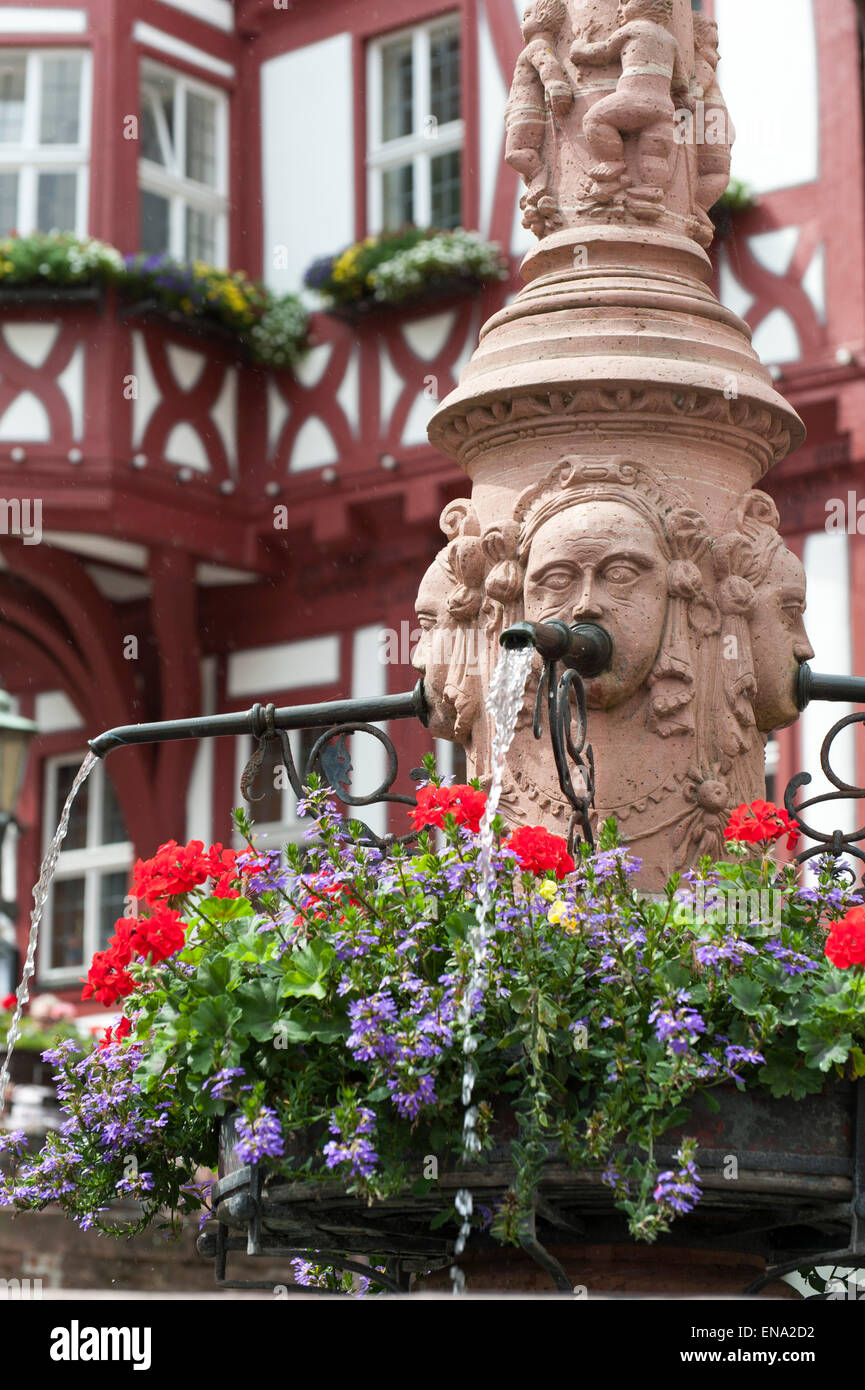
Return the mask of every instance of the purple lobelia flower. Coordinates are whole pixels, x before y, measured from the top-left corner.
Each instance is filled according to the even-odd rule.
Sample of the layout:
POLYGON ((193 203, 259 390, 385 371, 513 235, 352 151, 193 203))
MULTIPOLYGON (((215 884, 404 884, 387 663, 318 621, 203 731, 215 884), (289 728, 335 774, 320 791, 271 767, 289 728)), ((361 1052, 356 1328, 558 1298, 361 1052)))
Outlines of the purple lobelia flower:
POLYGON ((271 1107, 263 1106, 252 1122, 245 1117, 237 1117, 235 1128, 237 1136, 236 1153, 241 1162, 249 1164, 260 1162, 265 1157, 278 1158, 284 1155, 284 1140, 281 1127, 275 1111, 271 1107))

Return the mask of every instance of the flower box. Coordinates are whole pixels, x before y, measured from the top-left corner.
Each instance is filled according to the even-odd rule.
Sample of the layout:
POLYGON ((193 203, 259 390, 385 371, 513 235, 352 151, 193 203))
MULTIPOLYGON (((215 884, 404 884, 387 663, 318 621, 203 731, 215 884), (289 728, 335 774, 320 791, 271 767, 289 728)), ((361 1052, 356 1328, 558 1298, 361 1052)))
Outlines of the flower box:
POLYGON ((154 298, 130 302, 125 300, 118 305, 118 320, 125 324, 138 320, 150 323, 157 323, 177 329, 190 336, 223 346, 236 355, 238 359, 248 363, 253 358, 246 343, 238 333, 215 319, 204 316, 186 314, 179 310, 167 308, 154 298))
POLYGON ((42 305, 91 304, 101 307, 104 302, 105 294, 104 287, 98 284, 84 285, 66 285, 47 283, 42 284, 26 285, 0 285, 0 308, 23 308, 42 305))
POLYGON ((413 314, 440 309, 444 302, 479 295, 485 284, 474 277, 454 275, 431 280, 420 292, 398 303, 383 302, 370 295, 349 303, 332 305, 323 310, 327 315, 352 325, 375 319, 379 319, 408 313, 413 314))
MULTIPOLYGON (((723 1087, 714 1092, 718 1113, 699 1100, 688 1123, 669 1134, 657 1157, 669 1161, 680 1136, 689 1135, 699 1141, 698 1161, 704 1190, 701 1202, 659 1245, 740 1252, 775 1266, 805 1267, 827 1253, 839 1254, 849 1247, 855 1188, 858 1096, 860 1150, 865 1153, 865 1084, 841 1082, 802 1100, 776 1099, 765 1092, 723 1087)), ((233 1118, 221 1121, 219 1179, 211 1194, 226 1250, 247 1248, 250 1237, 261 1256, 289 1250, 316 1263, 367 1258, 373 1264, 398 1261, 406 1274, 421 1274, 452 1265, 457 1227, 450 1222, 431 1229, 431 1221, 452 1209, 457 1189, 470 1190, 476 1211, 502 1202, 515 1176, 509 1148, 518 1131, 513 1116, 503 1107, 488 1160, 466 1168, 450 1160, 423 1196, 407 1192, 372 1204, 348 1194, 339 1180, 291 1179, 256 1170, 238 1160, 233 1118)), ((579 1247, 636 1246, 599 1170, 575 1170, 551 1151, 540 1184, 531 1254, 553 1258, 566 1241, 569 1262, 579 1261, 579 1247)), ((510 1259, 509 1252, 483 1230, 476 1230, 467 1242, 466 1255, 510 1259)), ((285 1151, 301 1165, 316 1152, 310 1134, 294 1137, 285 1151)), ((428 1160, 422 1142, 407 1160, 420 1177, 428 1160)), ((556 1274, 540 1260, 554 1282, 556 1274)))

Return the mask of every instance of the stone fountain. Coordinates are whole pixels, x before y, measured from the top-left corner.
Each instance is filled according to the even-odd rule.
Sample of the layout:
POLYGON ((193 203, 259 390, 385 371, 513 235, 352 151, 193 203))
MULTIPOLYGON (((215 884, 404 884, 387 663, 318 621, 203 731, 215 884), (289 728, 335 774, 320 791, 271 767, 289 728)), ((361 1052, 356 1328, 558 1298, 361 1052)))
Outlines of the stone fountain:
MULTIPOLYGON (((643 861, 643 887, 655 888, 703 854, 719 856, 731 807, 765 795, 764 750, 767 734, 797 719, 796 671, 812 654, 804 628, 804 569, 779 537, 777 508, 758 486, 766 471, 804 441, 804 427, 752 350, 749 329, 710 289, 711 208, 727 186, 734 132, 717 80, 718 28, 679 0, 536 0, 525 10, 521 50, 506 111, 508 161, 524 180, 524 223, 538 239, 521 266, 526 288, 485 324, 474 357, 430 424, 430 440, 466 470, 472 497, 448 506, 441 521, 448 541, 422 582, 417 609, 425 634, 417 653, 435 733, 465 745, 470 772, 485 778, 491 734, 483 703, 504 630, 518 620, 600 624, 613 640, 613 660, 606 673, 586 681, 588 721, 595 762, 593 822, 615 815, 624 840, 643 861)), ((566 832, 570 817, 548 741, 532 737, 531 688, 508 762, 502 809, 506 819, 566 832)))

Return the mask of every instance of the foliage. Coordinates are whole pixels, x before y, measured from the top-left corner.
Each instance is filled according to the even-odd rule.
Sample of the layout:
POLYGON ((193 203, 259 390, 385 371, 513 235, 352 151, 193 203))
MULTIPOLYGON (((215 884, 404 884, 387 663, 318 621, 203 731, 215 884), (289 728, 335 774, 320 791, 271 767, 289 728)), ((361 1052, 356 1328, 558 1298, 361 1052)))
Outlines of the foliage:
POLYGON ((159 311, 181 315, 192 321, 216 324, 234 333, 258 363, 276 368, 293 366, 306 346, 309 316, 296 295, 274 296, 258 282, 250 280, 244 271, 220 270, 200 261, 185 263, 163 254, 121 256, 116 249, 94 239, 80 240, 69 234, 53 232, 6 238, 0 245, 0 286, 16 286, 114 284, 124 295, 153 302, 159 311))
MULTIPOLYGON (((74 1021, 75 1010, 50 994, 44 994, 31 1003, 28 1010, 19 1021, 19 1032, 15 1047, 16 1051, 42 1052, 67 1039, 80 1040, 81 1034, 74 1021)), ((8 1035, 17 1002, 14 993, 0 999, 0 1041, 8 1035)))
POLYGON ((480 989, 474 983, 471 930, 477 920, 482 794, 477 787, 440 787, 434 777, 411 814, 419 833, 417 848, 371 849, 315 786, 302 809, 315 817, 310 842, 278 854, 169 843, 135 870, 140 917, 120 920, 108 950, 94 958, 86 991, 108 1003, 124 1000, 127 1016, 91 1056, 78 1059, 71 1044, 55 1050, 69 1122, 34 1162, 19 1165, 0 1192, 0 1202, 26 1207, 57 1199, 81 1223, 99 1225, 116 1192, 133 1192, 143 1203, 142 1222, 205 1204, 195 1169, 214 1164, 217 1120, 235 1114, 238 1158, 314 1183, 338 1177, 348 1190, 369 1201, 418 1188, 422 1154, 458 1162, 463 1144, 465 1071, 470 1060, 478 1163, 485 1163, 500 1121, 515 1114, 519 1132, 511 1147, 517 1178, 491 1226, 500 1240, 518 1241, 546 1158, 600 1171, 635 1238, 652 1242, 701 1197, 696 1143, 682 1137, 672 1167, 664 1168, 659 1148, 665 1134, 686 1124, 693 1101, 720 1086, 758 1088, 780 1098, 815 1094, 835 1078, 865 1076, 865 918, 835 861, 824 861, 815 888, 798 887, 793 867, 777 870, 770 847, 792 831, 786 813, 763 802, 739 810, 730 821, 729 860, 674 876, 663 895, 645 895, 631 885, 638 863, 619 845, 614 821, 607 822, 597 851, 572 860, 559 838, 531 826, 511 835, 495 820, 493 915, 480 989), (463 1051, 466 1001, 477 1046, 468 1060, 463 1051))
POLYGON ((445 232, 411 228, 367 238, 336 255, 316 261, 306 273, 305 284, 321 293, 331 306, 366 301, 397 303, 413 299, 433 282, 457 277, 482 283, 508 278, 508 266, 498 246, 483 240, 480 235, 460 229, 445 232))

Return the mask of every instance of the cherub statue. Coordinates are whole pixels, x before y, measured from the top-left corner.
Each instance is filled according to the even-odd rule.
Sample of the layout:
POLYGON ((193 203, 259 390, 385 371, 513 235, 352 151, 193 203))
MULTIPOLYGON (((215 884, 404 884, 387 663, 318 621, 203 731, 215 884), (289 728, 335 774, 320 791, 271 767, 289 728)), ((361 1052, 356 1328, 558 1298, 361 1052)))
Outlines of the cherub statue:
POLYGON ((702 244, 710 244, 714 234, 714 227, 708 212, 723 194, 729 184, 731 165, 731 151, 735 133, 718 81, 717 70, 719 60, 717 23, 701 15, 694 15, 695 54, 695 95, 703 104, 702 120, 698 123, 696 201, 702 244))
POLYGON ((637 136, 641 186, 630 187, 628 200, 659 208, 671 176, 670 157, 674 142, 675 95, 680 106, 693 105, 689 76, 682 63, 678 42, 670 30, 674 0, 620 0, 615 31, 605 41, 587 41, 593 27, 573 43, 570 56, 575 65, 608 66, 620 57, 622 69, 615 91, 591 105, 584 118, 583 133, 596 162, 590 173, 593 180, 588 197, 595 202, 609 202, 630 183, 625 157, 624 136, 637 136))
POLYGON ((544 156, 548 110, 556 122, 571 109, 574 97, 573 88, 556 53, 556 44, 567 17, 565 0, 534 0, 523 14, 522 33, 526 45, 518 59, 505 114, 507 136, 505 161, 522 176, 528 187, 520 203, 524 213, 524 224, 540 235, 557 224, 557 204, 550 192, 550 170, 544 156))

